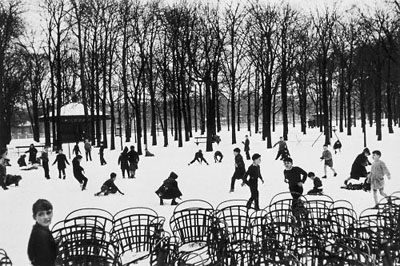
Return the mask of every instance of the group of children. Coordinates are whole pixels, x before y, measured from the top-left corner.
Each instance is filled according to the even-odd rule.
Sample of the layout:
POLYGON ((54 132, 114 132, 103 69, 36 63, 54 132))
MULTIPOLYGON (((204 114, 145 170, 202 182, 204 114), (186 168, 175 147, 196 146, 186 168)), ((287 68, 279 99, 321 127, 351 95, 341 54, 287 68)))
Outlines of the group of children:
MULTIPOLYGON (((379 150, 372 151, 373 164, 369 163, 367 158, 370 154, 369 149, 365 148, 361 154, 357 156, 352 166, 350 177, 344 181, 346 185, 350 179, 358 179, 361 177, 366 177, 366 182, 370 184, 373 194, 375 204, 374 208, 378 208, 378 191, 382 197, 388 197, 384 190, 384 175, 390 180, 391 176, 390 173, 384 162, 380 160, 381 154, 379 150), (367 173, 366 168, 367 164, 371 165, 371 172, 367 173)), ((323 192, 323 185, 321 179, 316 176, 314 172, 307 172, 297 166, 293 166, 293 161, 288 151, 285 141, 280 136, 280 140, 274 146, 279 145, 279 148, 276 160, 280 157, 284 164, 284 180, 289 186, 289 190, 295 203, 303 193, 303 186, 308 176, 313 182, 313 188, 306 193, 309 195, 321 195, 323 192)), ((260 170, 261 154, 255 153, 252 157, 253 162, 246 172, 244 162, 238 147, 233 150, 235 158, 235 170, 231 180, 230 192, 234 192, 234 186, 235 180, 242 179, 244 184, 249 185, 251 196, 247 203, 248 209, 254 201, 256 211, 259 207, 258 178, 264 183, 260 170)), ((337 173, 333 166, 332 154, 328 149, 328 145, 324 144, 322 155, 320 158, 324 163, 324 176, 321 178, 327 178, 327 167, 333 171, 333 176, 336 177, 337 173)), ((336 144, 336 149, 339 149, 336 144)), ((248 145, 245 147, 248 149, 248 145)))
MULTIPOLYGON (((53 206, 46 200, 40 199, 33 204, 33 217, 36 222, 32 229, 28 245, 28 255, 33 265, 54 265, 57 254, 57 245, 49 229, 52 217, 53 206)), ((376 208, 378 204, 377 192, 386 197, 384 190, 384 176, 390 179, 391 175, 384 162, 380 160, 381 152, 377 150, 372 152, 372 164, 367 160, 371 152, 366 148, 357 157, 353 163, 350 177, 344 181, 347 185, 350 179, 359 179, 364 176, 371 185, 376 208), (370 174, 366 170, 366 165, 371 165, 370 174)), ((303 186, 308 176, 313 182, 313 188, 308 191, 307 195, 321 195, 323 191, 323 185, 321 179, 312 172, 307 172, 300 167, 293 165, 293 158, 281 152, 287 148, 286 144, 279 142, 275 144, 283 148, 278 151, 277 160, 281 155, 284 166, 284 182, 288 184, 289 191, 292 196, 294 205, 298 201, 304 190, 303 186)), ((233 149, 235 165, 235 170, 231 179, 230 192, 234 192, 235 180, 243 180, 242 185, 249 185, 250 195, 246 205, 248 209, 254 204, 254 209, 259 210, 259 201, 258 180, 264 183, 260 168, 261 154, 255 153, 251 156, 252 163, 246 171, 244 161, 239 148, 233 149)), ((172 171, 169 176, 155 192, 160 200, 160 205, 164 204, 164 199, 171 199, 171 205, 178 205, 176 199, 182 196, 177 181, 178 175, 172 171)), ((117 162, 121 165, 123 177, 126 171, 132 176, 131 168, 136 169, 139 158, 132 145, 130 155, 126 146, 117 162)), ((118 193, 125 195, 115 184, 117 174, 112 172, 109 179, 103 183, 99 192, 95 193, 95 196, 114 194, 118 193)), ((82 185, 82 190, 86 188, 87 178, 83 175, 84 171, 80 164, 82 157, 79 153, 72 161, 74 175, 82 185)), ((326 171, 328 167, 337 175, 333 165, 332 155, 328 149, 328 145, 324 145, 322 155, 320 159, 324 161, 324 176, 321 178, 326 178, 326 171)), ((58 163, 59 177, 65 178, 65 165, 69 163, 61 149, 53 164, 58 163)), ((0 173, 2 178, 6 170, 4 166, 5 157, 3 151, 0 160, 0 173)), ((189 165, 195 161, 206 162, 200 149, 196 154, 195 158, 189 165)), ((215 162, 221 161, 223 156, 216 153, 215 162)))

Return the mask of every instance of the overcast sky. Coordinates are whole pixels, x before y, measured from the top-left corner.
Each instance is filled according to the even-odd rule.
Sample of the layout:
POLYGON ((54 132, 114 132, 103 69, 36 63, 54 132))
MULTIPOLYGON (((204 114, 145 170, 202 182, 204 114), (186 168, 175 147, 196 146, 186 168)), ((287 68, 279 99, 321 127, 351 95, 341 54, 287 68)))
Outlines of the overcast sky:
MULTIPOLYGON (((23 0, 25 7, 26 13, 25 11, 24 16, 28 32, 34 31, 36 36, 42 36, 41 32, 44 27, 43 19, 40 15, 41 9, 38 4, 44 1, 42 0, 23 0)), ((328 0, 287 0, 287 2, 297 9, 303 10, 303 12, 307 13, 317 8, 321 8, 327 6, 331 6, 338 1, 328 0)), ((384 5, 385 0, 341 0, 339 6, 339 10, 346 10, 354 6, 362 8, 371 8, 375 6, 375 5, 380 6, 384 5)), ((283 0, 269 0, 268 2, 275 3, 279 3, 283 0)), ((164 0, 165 3, 179 2, 174 0, 164 0)), ((234 1, 238 1, 242 3, 246 3, 246 0, 231 0, 234 1)), ((230 0, 219 0, 223 3, 225 2, 227 3, 232 1, 230 0)), ((267 4, 267 0, 259 0, 263 1, 267 4)), ((214 3, 215 0, 208 0, 214 3)), ((204 2, 206 0, 199 0, 204 2)))

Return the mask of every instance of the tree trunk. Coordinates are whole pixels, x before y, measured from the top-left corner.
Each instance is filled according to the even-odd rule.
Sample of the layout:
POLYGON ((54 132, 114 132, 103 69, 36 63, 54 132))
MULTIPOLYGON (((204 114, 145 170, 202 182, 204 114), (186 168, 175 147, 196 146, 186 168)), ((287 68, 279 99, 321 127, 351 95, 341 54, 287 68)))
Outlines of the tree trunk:
POLYGON ((247 93, 247 131, 251 133, 251 99, 250 84, 251 86, 250 77, 250 73, 248 76, 247 93))
POLYGON ((142 107, 143 119, 143 141, 144 147, 147 147, 148 142, 147 141, 147 110, 146 93, 145 84, 145 80, 143 80, 143 103, 142 107))
POLYGON ((382 140, 382 130, 381 115, 382 111, 381 102, 382 98, 381 94, 382 82, 382 67, 380 62, 378 62, 377 71, 377 77, 375 89, 375 115, 376 131, 377 139, 378 141, 382 140))
POLYGON ((394 133, 393 126, 393 122, 392 105, 392 101, 391 82, 391 59, 388 59, 388 70, 387 87, 386 92, 387 90, 387 101, 388 127, 389 133, 392 134, 394 133))

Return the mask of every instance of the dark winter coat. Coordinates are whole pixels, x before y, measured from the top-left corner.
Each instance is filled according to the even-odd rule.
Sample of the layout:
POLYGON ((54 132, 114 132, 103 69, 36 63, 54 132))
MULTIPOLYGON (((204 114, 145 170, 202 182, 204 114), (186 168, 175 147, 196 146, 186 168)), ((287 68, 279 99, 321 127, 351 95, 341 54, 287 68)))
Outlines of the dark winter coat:
POLYGON ((258 178, 260 178, 262 181, 263 179, 261 175, 260 168, 260 167, 258 164, 257 166, 253 164, 249 166, 249 167, 243 178, 243 180, 248 186, 253 187, 257 187, 258 182, 258 178), (248 179, 246 178, 249 177, 248 179))
POLYGON ((76 155, 80 154, 81 152, 78 144, 76 144, 73 149, 73 151, 75 154, 76 155))
POLYGON ((249 139, 246 139, 244 143, 244 151, 249 151, 250 149, 250 145, 249 147, 250 143, 249 139))
POLYGON ((128 153, 123 153, 125 152, 121 153, 118 159, 118 164, 120 164, 121 165, 121 169, 129 169, 129 160, 128 153))
POLYGON ((72 161, 73 169, 73 173, 76 178, 80 178, 80 177, 84 176, 83 173, 84 169, 81 166, 79 161, 77 157, 75 157, 72 161))
POLYGON ((195 158, 196 160, 200 160, 204 158, 203 153, 200 151, 199 151, 195 153, 195 158))
POLYGON ((302 169, 302 168, 295 166, 291 168, 293 169, 287 170, 285 168, 284 173, 284 177, 286 182, 287 181, 290 187, 298 186, 296 185, 300 182, 305 183, 305 182, 307 178, 307 172, 302 169))
POLYGON ((314 187, 314 189, 322 188, 322 182, 320 178, 319 177, 315 177, 313 181, 314 187))
POLYGON ((283 141, 277 141, 279 142, 275 143, 273 147, 275 147, 276 145, 280 145, 279 146, 278 150, 281 151, 287 150, 287 146, 286 142, 282 140, 283 141))
POLYGON ((17 162, 19 166, 20 167, 27 166, 27 165, 25 161, 25 156, 21 156, 18 160, 17 162))
POLYGON ((350 176, 351 178, 359 180, 360 177, 367 177, 367 173, 366 166, 371 164, 368 160, 364 153, 362 153, 358 155, 352 165, 350 176))
POLYGON ((28 244, 28 256, 33 266, 54 266, 57 255, 57 245, 49 229, 42 226, 38 224, 35 224, 32 229, 28 244))
POLYGON ((102 188, 101 186, 101 191, 110 192, 110 193, 114 193, 118 192, 122 194, 122 193, 119 189, 115 184, 113 179, 109 178, 111 179, 109 179, 103 183, 102 188))
POLYGON ((131 169, 137 169, 138 167, 139 158, 139 154, 134 150, 130 150, 128 153, 128 157, 129 163, 131 169))
POLYGON ((182 196, 182 194, 178 187, 178 184, 176 180, 177 176, 176 174, 172 172, 169 177, 165 180, 164 180, 163 184, 156 192, 161 198, 166 199, 174 199, 182 196))
POLYGON ((37 158, 36 160, 37 152, 38 152, 36 148, 34 147, 30 147, 28 151, 24 152, 27 153, 29 153, 29 157, 28 161, 32 163, 32 164, 37 163, 37 158))
POLYGON ((70 165, 69 164, 69 163, 65 155, 66 154, 58 154, 56 157, 55 161, 53 162, 53 166, 57 161, 57 166, 59 170, 65 169, 66 168, 66 164, 70 165))
POLYGON ((246 172, 245 168, 245 164, 243 158, 241 154, 237 154, 235 157, 235 170, 234 175, 233 175, 235 179, 243 179, 244 176, 246 172))

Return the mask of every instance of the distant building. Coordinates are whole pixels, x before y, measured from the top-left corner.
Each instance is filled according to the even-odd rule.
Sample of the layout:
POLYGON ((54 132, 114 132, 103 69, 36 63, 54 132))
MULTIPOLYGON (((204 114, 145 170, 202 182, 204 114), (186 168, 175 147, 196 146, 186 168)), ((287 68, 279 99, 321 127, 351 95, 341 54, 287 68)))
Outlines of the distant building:
MULTIPOLYGON (((98 114, 85 116, 84 112, 84 108, 83 104, 74 102, 68 104, 61 107, 60 120, 61 134, 61 139, 63 143, 69 143, 83 140, 86 138, 90 138, 92 135, 90 124, 92 121, 92 119, 96 120, 98 114)), ((58 118, 51 113, 50 112, 49 117, 50 122, 53 122, 58 118)), ((102 121, 103 114, 100 110, 99 115, 102 121)), ((106 115, 106 120, 110 119, 110 115, 106 115)), ((44 117, 43 116, 39 119, 43 121, 44 117)))

